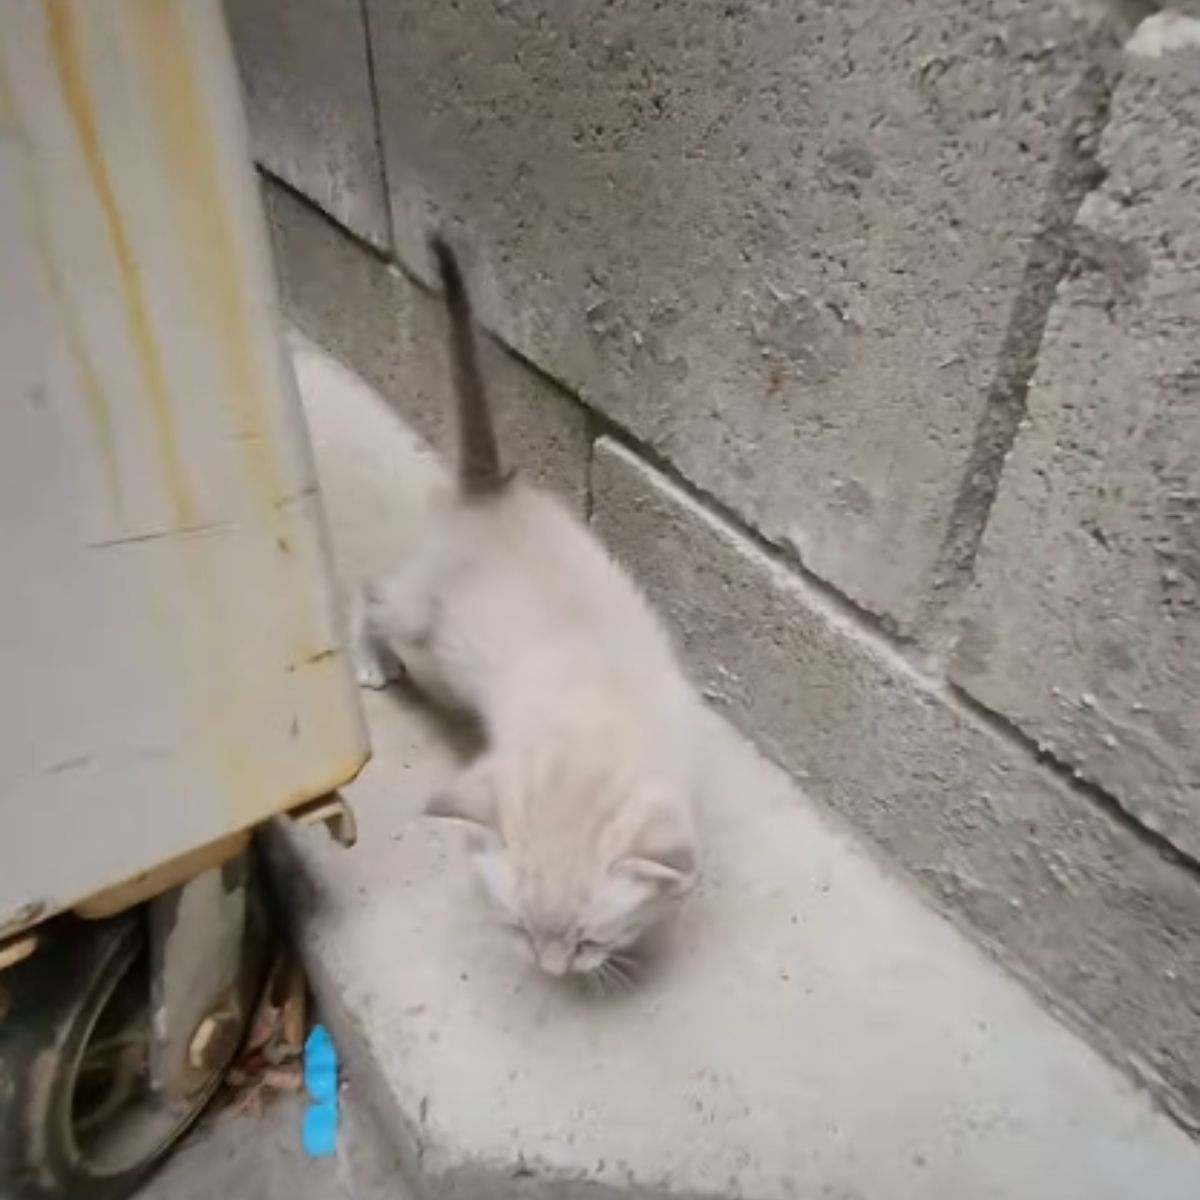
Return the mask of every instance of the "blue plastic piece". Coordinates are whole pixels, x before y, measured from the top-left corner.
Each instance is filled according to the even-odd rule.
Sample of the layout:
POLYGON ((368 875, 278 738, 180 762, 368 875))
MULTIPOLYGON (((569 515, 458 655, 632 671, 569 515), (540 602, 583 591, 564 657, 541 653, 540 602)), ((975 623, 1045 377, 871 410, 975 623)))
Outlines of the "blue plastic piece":
POLYGON ((301 1134, 303 1147, 307 1155, 311 1158, 329 1157, 336 1153, 338 1122, 338 1112, 336 1103, 315 1103, 308 1106, 303 1114, 301 1134))
POLYGON ((331 1156, 336 1152, 337 1134, 339 1121, 338 1104, 338 1062, 336 1050, 325 1027, 318 1025, 313 1028, 305 1044, 304 1061, 304 1079, 307 1090, 313 1101, 304 1112, 301 1131, 303 1148, 308 1156, 315 1158, 331 1156))
POLYGON ((324 1025, 317 1025, 311 1031, 306 1041, 304 1059, 304 1075, 306 1088, 313 1099, 319 1102, 336 1102, 338 1083, 338 1063, 336 1050, 324 1025))

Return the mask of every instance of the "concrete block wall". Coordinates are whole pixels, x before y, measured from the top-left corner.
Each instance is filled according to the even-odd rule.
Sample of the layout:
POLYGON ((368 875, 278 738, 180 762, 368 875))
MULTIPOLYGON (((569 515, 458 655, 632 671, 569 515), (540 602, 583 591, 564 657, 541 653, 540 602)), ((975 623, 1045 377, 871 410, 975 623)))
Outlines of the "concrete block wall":
POLYGON ((722 5, 393 0, 226 0, 244 75, 289 317, 380 388, 436 444, 445 444, 447 395, 438 308, 426 291, 425 233, 436 223, 461 246, 485 325, 505 441, 521 462, 579 505, 667 613, 710 700, 915 877, 935 903, 971 931, 1195 1129, 1200 1117, 1200 339, 1200 21, 1151 11, 1147 4, 934 0, 902 5, 744 0, 722 5))

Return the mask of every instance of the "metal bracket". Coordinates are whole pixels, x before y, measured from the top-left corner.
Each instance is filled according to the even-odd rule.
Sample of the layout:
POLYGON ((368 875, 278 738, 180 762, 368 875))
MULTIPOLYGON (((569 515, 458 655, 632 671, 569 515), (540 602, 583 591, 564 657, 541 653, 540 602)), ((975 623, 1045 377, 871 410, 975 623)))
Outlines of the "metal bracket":
POLYGON ((0 939, 0 972, 21 962, 32 955, 38 946, 38 938, 36 934, 30 933, 24 933, 8 939, 0 939))
POLYGON ((332 838, 344 848, 351 848, 357 842, 357 823, 352 809, 342 796, 335 792, 308 802, 291 810, 289 814, 296 823, 307 825, 323 822, 332 838))
POLYGON ((244 854, 154 898, 149 904, 151 987, 153 1041, 149 1060, 153 1090, 181 1100, 195 1093, 233 1058, 244 1022, 239 986, 246 921, 249 858, 244 854))

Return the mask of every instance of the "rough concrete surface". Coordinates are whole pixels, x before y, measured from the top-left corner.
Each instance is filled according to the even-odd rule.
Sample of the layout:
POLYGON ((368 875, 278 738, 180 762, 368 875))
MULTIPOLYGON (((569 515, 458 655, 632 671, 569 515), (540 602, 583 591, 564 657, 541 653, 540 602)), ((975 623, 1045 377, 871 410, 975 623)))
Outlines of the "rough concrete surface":
MULTIPOLYGON (((289 317, 318 342, 335 353, 387 397, 421 435, 443 452, 453 453, 453 401, 447 354, 442 302, 355 243, 303 201, 268 180, 265 192, 284 307, 289 317)), ((481 349, 503 453, 531 477, 557 490, 578 509, 584 508, 589 447, 585 412, 568 394, 487 339, 481 349)))
POLYGON ((409 1195, 368 1114, 354 1096, 352 1083, 342 1087, 342 1121, 337 1157, 312 1161, 304 1154, 300 1141, 303 1100, 282 1096, 257 1116, 218 1111, 205 1118, 138 1194, 140 1200, 405 1200, 409 1195))
MULTIPOLYGON (((843 1197, 1127 1200, 1132 1195, 1189 1200, 1200 1190, 1200 1150, 1137 1091, 896 880, 714 716, 704 742, 711 756, 703 811, 708 850, 705 879, 637 988, 609 996, 588 995, 532 973, 491 919, 469 880, 457 833, 418 815, 424 799, 456 764, 434 720, 399 694, 367 694, 376 757, 347 794, 359 818, 360 843, 344 853, 317 830, 280 827, 275 850, 315 986, 358 1092, 372 1102, 424 1195, 466 1198, 644 1196, 843 1197)), ((362 392, 339 373, 301 362, 302 387, 318 428, 318 471, 334 517, 333 536, 355 508, 361 465, 338 447, 361 447, 362 392)), ((427 458, 403 434, 378 449, 380 478, 396 464, 404 480, 437 483, 427 458)), ((420 518, 419 484, 396 489, 393 528, 411 531, 420 518)), ((341 546, 342 568, 356 573, 353 547, 341 546)))
POLYGON ((1088 1049, 812 809, 787 780, 714 722, 708 875, 653 972, 629 994, 593 998, 536 978, 486 912, 470 883, 457 839, 419 816, 420 805, 453 765, 424 716, 386 696, 367 698, 377 757, 348 796, 359 818, 361 843, 347 855, 314 831, 290 831, 295 855, 286 877, 312 976, 355 1079, 382 1102, 415 1184, 428 1195, 466 1198, 648 1196, 854 1196, 1122 1200, 1143 1192, 1161 1200, 1191 1200, 1200 1186, 1200 1149, 1088 1049))
POLYGON ((993 478, 1054 276, 1054 238, 1074 212, 1104 91, 1094 67, 1102 35, 1059 5, 1002 0, 931 0, 915 5, 687 1, 635 9, 593 0, 555 6, 530 1, 394 4, 380 0, 369 5, 381 111, 398 254, 413 269, 424 270, 424 232, 439 219, 475 252, 471 275, 486 321, 512 345, 628 428, 840 590, 905 628, 914 620, 932 573, 955 575, 957 547, 982 516, 974 497, 993 478))
POLYGON ((270 0, 225 0, 225 9, 239 63, 255 156, 262 164, 307 196, 360 236, 384 249, 390 243, 390 224, 369 70, 368 46, 360 0, 309 0, 281 4, 270 0))
POLYGON ((1093 804, 1046 773, 1019 747, 982 726, 877 639, 627 451, 608 441, 599 443, 594 471, 594 522, 672 621, 686 656, 713 701, 821 799, 855 822, 923 882, 938 903, 962 917, 1003 955, 1142 1076, 1160 1079, 1161 1093, 1189 1121, 1200 1126, 1200 883, 1168 862, 1093 804))
POLYGON ((299 1100, 283 1099, 268 1108, 260 1117, 217 1112, 203 1120, 139 1193, 140 1200, 345 1200, 355 1200, 337 1160, 309 1161, 298 1142, 302 1106, 299 1100))
POLYGON ((1130 57, 1101 145, 1106 181, 1084 204, 1075 228, 1073 268, 1057 294, 1029 396, 1029 418, 1007 463, 984 541, 954 663, 954 677, 982 702, 1011 718, 1052 753, 1113 793, 1128 812, 1200 860, 1200 463, 1200 42, 1152 61, 1130 57))

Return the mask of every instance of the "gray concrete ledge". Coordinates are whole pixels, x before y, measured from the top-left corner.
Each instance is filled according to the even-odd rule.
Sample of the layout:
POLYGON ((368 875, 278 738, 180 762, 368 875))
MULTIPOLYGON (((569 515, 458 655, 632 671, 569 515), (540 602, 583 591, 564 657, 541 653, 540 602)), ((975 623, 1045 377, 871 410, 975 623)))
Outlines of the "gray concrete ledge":
POLYGON ((1095 1038, 1193 1125, 1200 1119, 1200 1024, 1194 1003, 1200 992, 1200 884, 1083 795, 1065 786, 1019 745, 969 714, 939 683, 919 676, 903 658, 635 455, 611 441, 600 442, 593 471, 593 510, 598 529, 671 620, 693 669, 713 702, 817 796, 844 815, 917 876, 938 905, 961 918, 1095 1038))
MULTIPOLYGON (((376 247, 372 251, 283 186, 267 189, 287 311, 307 332, 354 366, 438 449, 450 440, 440 307, 380 252, 422 271, 424 234, 432 220, 458 229, 481 316, 509 343, 579 390, 592 412, 496 342, 487 347, 503 442, 522 464, 595 520, 667 611, 714 703, 815 795, 867 832, 949 912, 1196 1130, 1200 1124, 1200 884, 1196 879, 1198 759, 1189 721, 1200 697, 1195 386, 1197 378, 1197 53, 1192 25, 1167 13, 1143 23, 1131 44, 1146 61, 1119 61, 1113 37, 1152 6, 1129 0, 1031 6, 1022 3, 660 6, 632 34, 627 12, 589 0, 570 15, 518 5, 396 6, 312 0, 275 27, 262 0, 235 0, 252 108, 269 166, 376 247), (375 82, 392 169, 383 225, 370 88, 375 82), (931 679, 877 629, 900 631, 945 660, 931 679), (369 221, 331 202, 330 182, 373 196, 369 221), (366 79, 365 12, 383 74, 366 79), (345 132, 346 161, 320 151, 330 128, 345 132), (591 458, 596 430, 614 431, 634 453, 605 442, 591 458), (299 87, 316 108, 286 103, 299 87)), ((370 440, 354 461, 379 468, 373 514, 388 511, 388 482, 370 440)))
MULTIPOLYGON (((1200 990, 1200 885, 1095 803, 1039 766, 1029 750, 979 720, 836 605, 645 464, 606 441, 596 457, 594 499, 599 526, 672 618, 694 669, 723 710, 773 757, 916 874, 934 898, 1089 1033, 1093 1041, 1145 1082, 1190 1125, 1200 1126, 1200 1021, 1193 1004, 1200 990)), ((440 313, 421 289, 355 244, 303 201, 274 186, 269 192, 288 312, 383 389, 395 408, 443 447, 448 435, 440 313)), ((587 485, 587 432, 580 406, 522 363, 491 347, 503 443, 518 461, 582 506, 587 485)), ((372 462, 374 437, 361 451, 372 462)), ((386 483, 377 504, 387 509, 386 483)))
MULTIPOLYGON (((344 853, 317 830, 281 829, 276 847, 302 950, 360 1095, 370 1098, 420 1196, 464 1199, 682 1197, 1048 1200, 1192 1200, 1200 1191, 1200 1150, 1137 1090, 920 900, 721 720, 712 717, 704 821, 709 850, 706 874, 660 960, 635 991, 592 1001, 531 974, 501 938, 471 887, 454 835, 417 815, 429 790, 453 767, 453 757, 429 716, 397 695, 366 696, 376 757, 348 794, 360 819, 360 845, 344 853)), ((346 539, 360 505, 403 537, 420 519, 423 491, 437 486, 438 470, 398 425, 385 440, 382 403, 345 372, 306 348, 300 354, 301 375, 342 570, 353 577, 376 549, 346 539), (380 467, 364 471, 362 456, 373 444, 380 467), (390 471, 404 482, 389 492, 378 486, 390 471)), ((603 449, 601 490, 625 554, 639 544, 630 515, 640 507, 687 554, 729 552, 654 508, 687 505, 622 452, 603 449), (612 499, 619 484, 629 493, 618 523, 612 499)), ((706 603, 726 605, 733 619, 759 619, 714 577, 706 603)), ((851 727, 866 741, 873 713, 864 710, 851 727)), ((761 637, 776 637, 777 625, 762 620, 761 637)))

